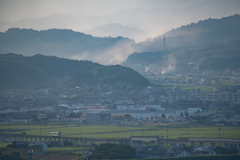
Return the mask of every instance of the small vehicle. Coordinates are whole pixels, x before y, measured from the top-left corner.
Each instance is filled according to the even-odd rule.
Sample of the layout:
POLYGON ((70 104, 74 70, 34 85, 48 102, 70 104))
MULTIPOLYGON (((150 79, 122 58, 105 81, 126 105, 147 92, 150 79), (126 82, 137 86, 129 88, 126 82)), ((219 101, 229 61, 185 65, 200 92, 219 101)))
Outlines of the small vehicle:
POLYGON ((61 133, 59 132, 50 132, 50 136, 60 137, 61 135, 61 133))

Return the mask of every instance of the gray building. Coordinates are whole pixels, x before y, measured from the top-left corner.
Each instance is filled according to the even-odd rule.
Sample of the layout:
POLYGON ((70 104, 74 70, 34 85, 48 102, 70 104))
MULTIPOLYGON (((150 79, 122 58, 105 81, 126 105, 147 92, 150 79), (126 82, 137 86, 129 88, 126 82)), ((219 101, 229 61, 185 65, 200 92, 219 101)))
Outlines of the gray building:
POLYGON ((179 100, 194 100, 215 101, 225 101, 226 103, 230 102, 231 103, 239 103, 240 101, 240 92, 234 93, 220 93, 211 92, 207 93, 179 93, 169 94, 168 97, 168 103, 173 104, 171 103, 175 103, 179 100))
POLYGON ((92 112, 86 113, 86 117, 85 119, 87 123, 95 123, 110 122, 111 120, 111 113, 107 113, 102 111, 103 112, 92 112))
MULTIPOLYGON (((171 116, 176 117, 180 116, 181 111, 182 112, 189 111, 185 109, 180 109, 182 110, 158 110, 154 111, 148 110, 114 110, 96 111, 92 112, 94 111, 82 110, 83 115, 84 114, 86 114, 86 122, 90 123, 103 122, 100 117, 105 117, 104 116, 104 114, 109 115, 109 119, 111 119, 111 116, 116 116, 131 115, 131 117, 138 119, 143 119, 153 117, 161 117, 163 113, 164 114, 168 117, 171 116), (101 115, 102 113, 102 116, 101 115)), ((189 113, 191 113, 190 111, 189 113)), ((101 118, 103 119, 105 118, 101 118)))

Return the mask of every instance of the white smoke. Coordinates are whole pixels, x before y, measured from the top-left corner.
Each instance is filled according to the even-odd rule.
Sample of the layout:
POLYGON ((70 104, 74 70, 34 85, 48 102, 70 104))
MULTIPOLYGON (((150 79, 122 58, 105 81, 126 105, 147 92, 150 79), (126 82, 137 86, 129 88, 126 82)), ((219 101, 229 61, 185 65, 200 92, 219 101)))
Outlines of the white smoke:
POLYGON ((84 51, 83 53, 72 55, 74 56, 68 57, 64 57, 67 58, 77 60, 88 60, 89 54, 89 52, 88 51, 84 51))
POLYGON ((165 73, 169 73, 173 72, 176 68, 176 60, 174 56, 170 55, 169 55, 166 62, 163 66, 162 71, 161 73, 164 74, 165 73))
POLYGON ((150 64, 149 66, 145 66, 145 72, 148 72, 150 69, 150 64))
POLYGON ((117 43, 113 46, 103 50, 93 51, 85 51, 82 53, 76 54, 72 56, 68 57, 64 57, 67 58, 77 60, 87 60, 102 64, 107 65, 111 65, 120 64, 124 61, 125 61, 128 56, 134 52, 134 50, 132 46, 131 48, 131 44, 135 44, 134 40, 133 43, 119 42, 117 43))
POLYGON ((157 75, 167 73, 171 73, 175 71, 176 67, 176 58, 172 55, 168 55, 168 57, 164 60, 158 63, 154 63, 147 66, 145 66, 145 72, 149 72, 153 73, 157 75))

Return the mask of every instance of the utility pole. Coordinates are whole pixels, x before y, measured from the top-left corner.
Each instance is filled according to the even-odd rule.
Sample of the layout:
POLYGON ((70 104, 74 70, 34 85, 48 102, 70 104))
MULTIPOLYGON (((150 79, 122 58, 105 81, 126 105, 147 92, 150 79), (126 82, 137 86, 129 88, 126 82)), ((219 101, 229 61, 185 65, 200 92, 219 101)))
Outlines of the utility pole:
POLYGON ((40 137, 41 135, 41 127, 40 129, 40 137))
POLYGON ((142 137, 143 135, 143 129, 142 131, 142 137))

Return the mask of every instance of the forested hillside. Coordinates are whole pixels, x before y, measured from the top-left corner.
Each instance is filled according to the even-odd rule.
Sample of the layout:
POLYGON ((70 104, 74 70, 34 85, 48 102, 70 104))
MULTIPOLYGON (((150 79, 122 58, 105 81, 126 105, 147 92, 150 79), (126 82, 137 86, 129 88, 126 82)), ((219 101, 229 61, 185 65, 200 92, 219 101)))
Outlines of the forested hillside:
MULTIPOLYGON (((240 56, 236 56, 234 57, 217 58, 212 58, 205 60, 199 65, 199 69, 202 70, 209 70, 220 71, 224 71, 226 69, 235 70, 240 68, 240 56)), ((239 54, 240 55, 240 51, 239 54)))
MULTIPOLYGON (((139 50, 149 50, 145 52, 136 52, 128 56, 125 62, 121 64, 126 66, 130 66, 136 64, 140 64, 144 66, 147 66, 151 64, 156 64, 160 67, 164 67, 170 63, 174 64, 175 67, 182 66, 186 66, 189 62, 193 62, 199 65, 204 61, 210 58, 233 57, 240 55, 240 15, 236 15, 225 18, 219 19, 209 19, 204 21, 200 21, 196 24, 192 23, 192 24, 175 29, 168 32, 164 35, 166 38, 166 46, 164 50, 163 45, 163 36, 155 38, 154 40, 141 43, 136 46, 139 50)), ((222 65, 220 69, 227 69, 230 67, 222 65)), ((236 61, 232 61, 232 63, 237 63, 236 61)), ((237 64, 233 64, 231 65, 237 66, 237 64)), ((210 69, 209 67, 206 68, 210 69)))
POLYGON ((37 55, 26 57, 21 55, 15 54, 0 54, 0 73, 1 77, 0 82, 0 88, 11 88, 34 87, 55 87, 60 86, 73 87, 79 85, 86 84, 91 85, 109 83, 116 83, 118 82, 129 83, 135 86, 145 86, 150 85, 148 81, 138 73, 129 68, 123 67, 119 65, 115 66, 105 66, 95 63, 88 61, 81 61, 59 58, 52 56, 37 55))
POLYGON ((202 21, 197 22, 199 23, 192 23, 186 26, 182 26, 176 29, 173 29, 160 36, 157 37, 151 40, 145 41, 141 43, 136 46, 136 50, 139 52, 150 51, 155 51, 164 49, 164 41, 163 39, 165 35, 166 41, 166 46, 165 44, 166 49, 176 48, 180 47, 199 46, 211 44, 227 42, 234 39, 240 39, 240 34, 239 30, 240 26, 240 15, 236 15, 219 19, 213 19, 209 18, 209 19, 202 21))
POLYGON ((151 64, 159 64, 159 66, 164 63, 169 61, 169 58, 174 59, 176 66, 184 66, 188 64, 186 63, 192 62, 196 62, 194 63, 199 64, 203 61, 210 58, 229 57, 236 56, 240 55, 240 40, 231 40, 230 42, 224 43, 211 44, 200 46, 195 46, 169 49, 167 50, 163 50, 151 52, 135 53, 131 54, 123 64, 123 65, 130 66, 133 64, 141 64, 147 66, 151 64))
MULTIPOLYGON (((12 28, 3 33, 0 33, 0 53, 15 53, 25 55, 25 56, 38 54, 47 55, 77 59, 94 61, 96 62, 104 56, 106 50, 108 50, 114 47, 117 48, 118 46, 123 48, 131 44, 135 44, 135 41, 127 38, 119 37, 114 38, 110 37, 95 37, 79 32, 75 32, 71 30, 63 29, 52 29, 39 31, 30 29, 24 29, 12 28)), ((109 55, 105 57, 105 61, 109 61, 109 59, 114 59, 114 53, 113 55, 109 55)))

